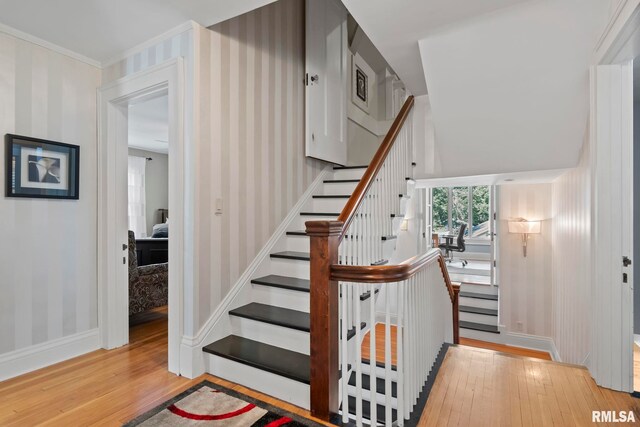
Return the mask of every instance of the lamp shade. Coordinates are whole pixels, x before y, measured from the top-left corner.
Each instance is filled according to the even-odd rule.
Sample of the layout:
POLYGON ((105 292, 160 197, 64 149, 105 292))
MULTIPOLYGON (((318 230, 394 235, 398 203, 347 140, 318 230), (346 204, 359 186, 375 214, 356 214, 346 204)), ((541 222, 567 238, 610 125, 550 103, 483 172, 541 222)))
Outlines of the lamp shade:
POLYGON ((541 225, 540 221, 509 221, 508 225, 509 233, 534 234, 539 234, 541 231, 541 225))

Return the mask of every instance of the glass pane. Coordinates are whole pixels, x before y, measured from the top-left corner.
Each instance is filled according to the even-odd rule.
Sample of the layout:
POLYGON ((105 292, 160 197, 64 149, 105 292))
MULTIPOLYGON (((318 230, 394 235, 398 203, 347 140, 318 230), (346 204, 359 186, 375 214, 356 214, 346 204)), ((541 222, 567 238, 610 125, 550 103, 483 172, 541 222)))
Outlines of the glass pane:
POLYGON ((448 231, 448 188, 434 188, 432 191, 432 224, 434 232, 438 232, 439 233, 448 231))
MULTIPOLYGON (((457 233, 461 225, 468 223, 468 211, 469 207, 468 200, 468 187, 454 187, 452 190, 452 202, 451 206, 452 212, 452 232, 457 233)), ((465 233, 466 236, 468 234, 468 230, 465 233)))
POLYGON ((478 187, 473 187, 472 194, 473 228, 472 226, 472 237, 485 238, 489 238, 489 229, 490 207, 489 197, 490 192, 488 186, 480 186, 478 187))

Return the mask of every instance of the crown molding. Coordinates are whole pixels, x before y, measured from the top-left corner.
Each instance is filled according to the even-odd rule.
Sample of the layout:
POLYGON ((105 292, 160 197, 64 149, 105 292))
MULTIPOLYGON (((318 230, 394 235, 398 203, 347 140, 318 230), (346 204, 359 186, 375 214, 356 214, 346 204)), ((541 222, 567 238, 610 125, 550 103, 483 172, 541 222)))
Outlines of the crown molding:
POLYGON ((96 60, 50 42, 1 23, 0 24, 0 32, 8 35, 31 43, 84 63, 97 68, 102 68, 101 63, 96 60))
POLYGON ((101 67, 106 68, 115 64, 144 50, 177 35, 190 30, 195 30, 199 28, 205 28, 193 20, 189 20, 175 27, 144 42, 126 50, 113 57, 106 61, 102 62, 101 67))

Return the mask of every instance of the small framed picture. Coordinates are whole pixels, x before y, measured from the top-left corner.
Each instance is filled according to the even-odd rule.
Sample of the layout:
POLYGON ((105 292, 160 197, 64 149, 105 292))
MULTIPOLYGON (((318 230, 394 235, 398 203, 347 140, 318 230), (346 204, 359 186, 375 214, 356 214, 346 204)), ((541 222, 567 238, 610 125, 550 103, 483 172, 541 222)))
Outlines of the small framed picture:
POLYGON ((5 138, 6 142, 6 197, 12 197, 71 199, 79 199, 79 146, 11 134, 7 134, 5 138))
POLYGON ((351 97, 352 103, 368 114, 370 109, 370 89, 375 82, 375 73, 361 57, 359 54, 355 54, 352 58, 352 74, 351 97))

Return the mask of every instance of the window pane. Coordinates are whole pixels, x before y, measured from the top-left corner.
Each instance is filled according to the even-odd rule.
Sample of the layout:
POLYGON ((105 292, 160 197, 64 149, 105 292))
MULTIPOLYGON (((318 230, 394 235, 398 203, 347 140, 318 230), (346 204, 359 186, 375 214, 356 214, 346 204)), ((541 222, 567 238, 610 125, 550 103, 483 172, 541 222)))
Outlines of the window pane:
POLYGON ((478 187, 473 187, 472 194, 473 226, 472 237, 480 237, 489 238, 489 219, 490 217, 489 186, 480 186, 478 187))
POLYGON ((432 210, 433 214, 432 219, 434 232, 444 232, 448 231, 448 188, 434 188, 432 191, 432 210))
MULTIPOLYGON (((454 187, 452 190, 452 202, 451 206, 452 212, 452 224, 453 232, 457 233, 461 225, 468 223, 468 187, 454 187)), ((466 236, 468 234, 468 230, 465 233, 466 236)))

